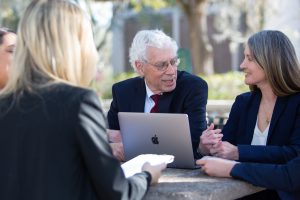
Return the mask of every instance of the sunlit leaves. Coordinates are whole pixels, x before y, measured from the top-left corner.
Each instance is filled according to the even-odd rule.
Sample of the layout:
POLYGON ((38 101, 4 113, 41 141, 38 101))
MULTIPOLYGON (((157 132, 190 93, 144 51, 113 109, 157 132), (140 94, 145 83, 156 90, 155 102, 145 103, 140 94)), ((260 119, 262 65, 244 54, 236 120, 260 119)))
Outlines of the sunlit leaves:
POLYGON ((134 10, 138 12, 146 8, 146 9, 148 8, 156 10, 170 6, 174 5, 176 2, 176 0, 130 0, 130 5, 134 10))

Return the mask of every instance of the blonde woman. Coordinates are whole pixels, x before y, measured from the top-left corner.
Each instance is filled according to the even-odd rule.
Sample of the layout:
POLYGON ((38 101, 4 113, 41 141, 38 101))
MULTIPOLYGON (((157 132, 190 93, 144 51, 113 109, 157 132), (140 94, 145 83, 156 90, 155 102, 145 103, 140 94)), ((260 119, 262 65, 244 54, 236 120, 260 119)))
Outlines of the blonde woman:
POLYGON ((0 94, 0 163, 0 199, 26 199, 30 200, 53 199, 57 200, 96 199, 142 199, 150 184, 156 183, 165 165, 153 166, 147 164, 143 166, 143 172, 126 179, 118 162, 113 155, 107 139, 105 118, 96 94, 85 88, 89 83, 94 73, 97 59, 97 53, 93 40, 91 26, 85 13, 75 4, 71 1, 63 0, 34 0, 27 8, 20 22, 18 31, 17 46, 9 80, 0 94))

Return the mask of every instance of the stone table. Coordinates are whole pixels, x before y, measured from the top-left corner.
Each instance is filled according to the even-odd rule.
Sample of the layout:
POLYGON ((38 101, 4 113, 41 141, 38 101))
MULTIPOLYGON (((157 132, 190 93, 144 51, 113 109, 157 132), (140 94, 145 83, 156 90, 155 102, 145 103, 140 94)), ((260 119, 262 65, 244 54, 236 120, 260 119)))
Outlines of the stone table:
POLYGON ((239 198, 248 195, 264 190, 264 188, 256 187, 250 184, 243 181, 238 180, 229 178, 220 178, 210 177, 205 174, 199 169, 177 169, 167 168, 163 173, 157 185, 151 187, 144 198, 144 200, 195 200, 193 199, 202 200, 226 200, 239 198))

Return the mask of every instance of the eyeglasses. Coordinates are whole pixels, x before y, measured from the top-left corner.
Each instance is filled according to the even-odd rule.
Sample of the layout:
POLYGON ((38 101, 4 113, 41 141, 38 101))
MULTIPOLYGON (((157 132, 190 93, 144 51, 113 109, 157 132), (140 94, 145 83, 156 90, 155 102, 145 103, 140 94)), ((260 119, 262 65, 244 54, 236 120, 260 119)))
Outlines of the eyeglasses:
POLYGON ((167 69, 169 66, 170 63, 172 67, 177 67, 179 65, 180 61, 181 60, 177 57, 175 57, 173 58, 168 61, 161 61, 154 64, 151 63, 145 60, 143 60, 143 62, 149 64, 153 66, 158 70, 160 71, 164 71, 167 70, 167 69))

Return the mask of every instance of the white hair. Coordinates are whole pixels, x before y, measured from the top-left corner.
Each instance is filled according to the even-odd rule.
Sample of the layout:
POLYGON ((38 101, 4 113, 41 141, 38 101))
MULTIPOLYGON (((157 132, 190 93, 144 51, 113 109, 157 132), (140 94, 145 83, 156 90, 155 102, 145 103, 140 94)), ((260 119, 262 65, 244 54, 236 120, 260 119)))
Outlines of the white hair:
POLYGON ((174 40, 163 32, 164 31, 158 30, 140 30, 135 36, 131 45, 129 55, 129 61, 136 72, 135 60, 136 61, 138 60, 147 61, 147 47, 164 48, 173 48, 175 55, 178 49, 178 46, 175 40, 174 40))

